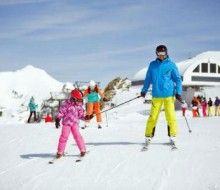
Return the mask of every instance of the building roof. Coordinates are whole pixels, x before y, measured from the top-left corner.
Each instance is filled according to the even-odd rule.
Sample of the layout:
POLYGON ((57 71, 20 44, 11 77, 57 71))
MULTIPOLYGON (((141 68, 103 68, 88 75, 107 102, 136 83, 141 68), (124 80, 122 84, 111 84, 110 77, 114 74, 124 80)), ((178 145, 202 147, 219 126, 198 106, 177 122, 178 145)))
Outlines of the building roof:
POLYGON ((201 63, 216 63, 220 64, 220 51, 209 51, 202 53, 192 58, 177 63, 177 66, 181 75, 183 75, 186 70, 192 65, 197 65, 201 63))

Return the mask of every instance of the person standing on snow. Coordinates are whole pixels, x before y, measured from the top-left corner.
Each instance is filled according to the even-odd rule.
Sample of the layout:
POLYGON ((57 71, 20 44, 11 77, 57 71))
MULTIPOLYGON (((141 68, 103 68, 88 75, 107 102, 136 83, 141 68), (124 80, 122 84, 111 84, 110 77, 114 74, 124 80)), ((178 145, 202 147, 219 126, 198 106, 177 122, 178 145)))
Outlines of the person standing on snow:
POLYGON ((199 102, 198 98, 194 96, 191 103, 192 103, 192 111, 193 117, 197 117, 200 116, 199 111, 199 102))
MULTIPOLYGON (((103 92, 101 90, 95 82, 96 81, 91 80, 89 83, 89 87, 85 90, 84 95, 84 97, 87 97, 87 103, 86 105, 87 115, 91 115, 95 114, 96 116, 96 120, 98 124, 98 128, 101 129, 102 127, 101 128, 102 117, 100 111, 100 99, 102 98, 103 101, 107 101, 107 100, 104 96, 103 92)), ((83 129, 89 126, 89 124, 90 120, 87 120, 85 124, 85 127, 82 127, 83 129)))
POLYGON ((75 89, 71 92, 71 96, 70 99, 65 100, 59 109, 59 111, 56 117, 55 124, 55 125, 57 129, 60 125, 60 121, 62 118, 62 131, 60 136, 58 145, 56 158, 58 159, 62 157, 63 156, 66 145, 70 132, 71 132, 75 140, 79 150, 80 150, 80 156, 83 157, 86 153, 86 148, 83 137, 81 135, 79 131, 79 120, 91 119, 93 117, 86 115, 85 117, 83 106, 83 97, 81 91, 75 89))
POLYGON ((152 61, 149 66, 144 83, 144 85, 141 91, 141 97, 145 97, 146 94, 151 83, 152 85, 152 105, 150 115, 146 124, 145 137, 145 141, 146 147, 154 136, 156 125, 161 108, 164 103, 165 114, 168 126, 168 135, 170 138, 170 143, 175 146, 175 138, 177 134, 177 124, 176 120, 174 102, 175 104, 175 98, 181 102, 182 102, 181 93, 182 95, 182 82, 181 77, 175 63, 170 60, 168 53, 167 47, 163 45, 159 45, 156 49, 156 53, 157 57, 156 60, 152 61))
POLYGON ((212 116, 212 109, 213 103, 211 98, 209 98, 208 105, 208 116, 212 116))
POLYGON ((186 102, 185 101, 184 99, 181 105, 182 111, 182 116, 185 116, 186 108, 187 110, 188 106, 186 102))
POLYGON ((39 105, 35 104, 35 101, 33 96, 32 96, 29 102, 28 107, 30 111, 30 114, 27 122, 30 123, 30 122, 32 115, 33 113, 34 115, 34 120, 36 123, 37 119, 36 114, 36 110, 38 106, 39 105))
POLYGON ((214 103, 215 105, 215 116, 220 116, 220 100, 217 96, 214 103))
POLYGON ((206 111, 207 109, 207 105, 206 98, 205 97, 201 99, 201 103, 203 116, 204 117, 208 116, 207 115, 206 111))

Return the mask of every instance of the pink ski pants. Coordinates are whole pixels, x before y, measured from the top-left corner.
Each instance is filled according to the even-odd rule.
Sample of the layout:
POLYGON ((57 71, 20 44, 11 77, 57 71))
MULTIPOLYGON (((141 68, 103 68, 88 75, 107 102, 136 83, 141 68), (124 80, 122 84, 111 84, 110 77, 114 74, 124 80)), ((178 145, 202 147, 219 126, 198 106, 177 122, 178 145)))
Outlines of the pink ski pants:
POLYGON ((86 150, 86 149, 85 145, 84 140, 79 131, 79 126, 76 124, 72 126, 66 125, 65 124, 62 128, 62 130, 59 140, 58 149, 58 153, 63 154, 65 149, 66 145, 70 132, 71 132, 74 138, 79 150, 81 151, 79 152, 85 152, 86 150))

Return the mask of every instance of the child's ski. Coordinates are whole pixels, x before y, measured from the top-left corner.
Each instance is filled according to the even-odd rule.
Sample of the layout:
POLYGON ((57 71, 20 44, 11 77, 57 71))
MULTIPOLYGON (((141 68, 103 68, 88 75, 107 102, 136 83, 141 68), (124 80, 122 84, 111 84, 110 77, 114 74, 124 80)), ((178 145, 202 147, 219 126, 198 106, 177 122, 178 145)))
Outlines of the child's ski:
POLYGON ((79 162, 83 161, 83 160, 85 157, 87 153, 88 155, 89 151, 86 151, 85 155, 84 156, 78 155, 76 160, 75 161, 75 162, 79 162))
POLYGON ((52 164, 53 164, 58 160, 62 158, 57 159, 59 158, 55 158, 51 160, 47 163, 52 164))
POLYGON ((59 158, 56 158, 56 157, 51 160, 47 163, 52 164, 53 164, 57 161, 61 159, 62 159, 62 157, 64 157, 69 153, 64 153, 63 156, 59 158))

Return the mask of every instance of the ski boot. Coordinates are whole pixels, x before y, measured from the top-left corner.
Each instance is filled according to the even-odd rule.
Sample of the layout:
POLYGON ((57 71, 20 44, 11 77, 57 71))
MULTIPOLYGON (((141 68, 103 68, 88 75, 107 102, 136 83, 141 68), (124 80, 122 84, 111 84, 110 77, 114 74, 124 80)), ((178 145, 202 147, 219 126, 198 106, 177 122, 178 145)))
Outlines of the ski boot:
POLYGON ((64 154, 58 153, 56 155, 56 159, 60 159, 64 154))
POLYGON ((80 157, 84 157, 86 153, 86 151, 85 153, 84 151, 80 153, 80 157))
POLYGON ((151 137, 145 137, 145 146, 148 146, 150 143, 152 139, 151 137))
POLYGON ((176 142, 176 138, 174 137, 170 137, 170 141, 171 149, 173 150, 177 149, 176 142))
POLYGON ((84 129, 88 127, 88 125, 85 125, 80 128, 83 129, 84 129))
POLYGON ((144 145, 141 150, 142 151, 147 151, 150 144, 152 138, 150 137, 145 137, 145 141, 144 145))

